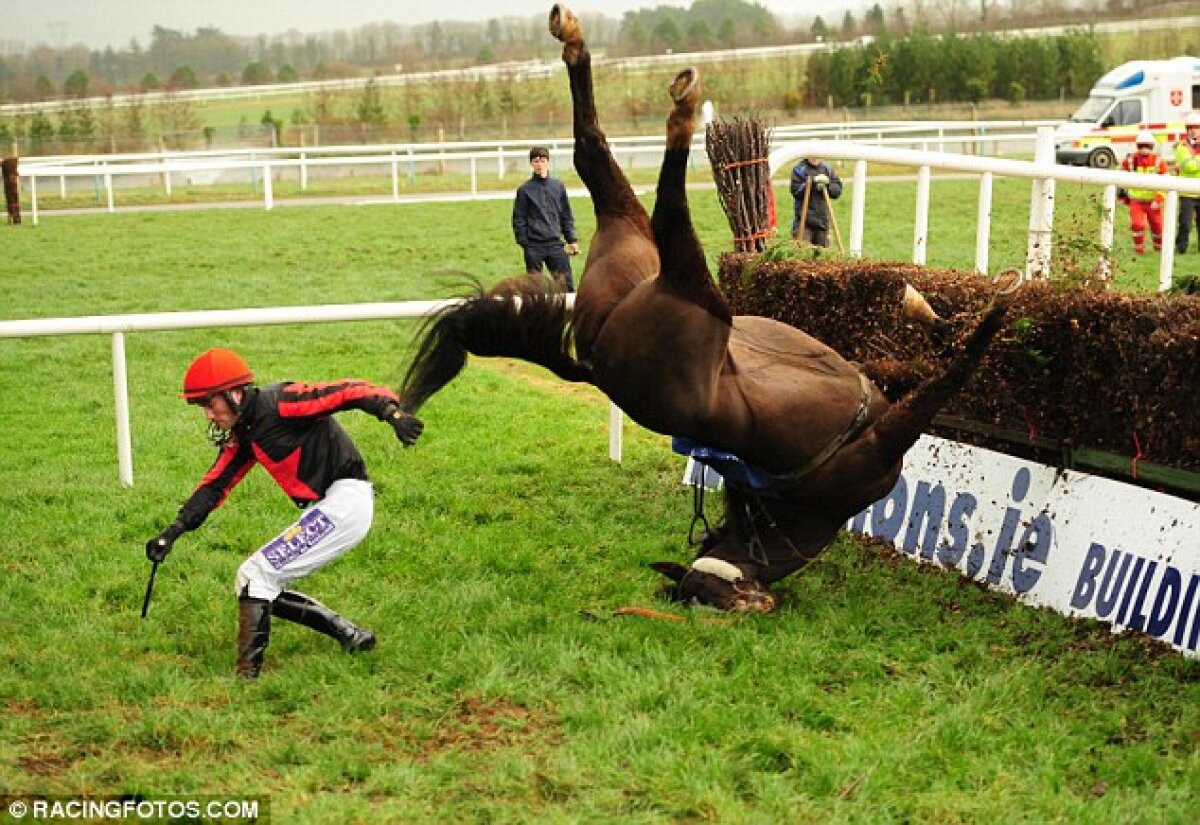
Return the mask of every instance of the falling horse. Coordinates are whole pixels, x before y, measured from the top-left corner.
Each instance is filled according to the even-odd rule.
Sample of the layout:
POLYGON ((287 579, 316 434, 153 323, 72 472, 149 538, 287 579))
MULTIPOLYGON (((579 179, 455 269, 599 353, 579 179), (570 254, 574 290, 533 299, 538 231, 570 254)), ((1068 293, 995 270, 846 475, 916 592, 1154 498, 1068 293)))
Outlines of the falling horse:
POLYGON ((690 217, 684 185, 700 92, 696 70, 684 69, 668 88, 674 104, 667 121, 667 138, 652 217, 647 215, 613 157, 597 121, 589 55, 577 16, 560 4, 550 12, 550 32, 562 42, 573 102, 574 166, 592 195, 597 226, 572 310, 565 295, 544 279, 513 283, 450 307, 423 326, 416 355, 399 394, 411 413, 460 372, 469 355, 518 357, 544 366, 566 381, 591 382, 640 425, 724 455, 727 482, 723 523, 703 536, 697 558, 689 567, 667 561, 651 565, 674 581, 673 596, 736 611, 768 612, 776 606, 767 586, 802 568, 828 545, 848 519, 890 491, 900 472, 902 458, 952 394, 968 380, 1002 322, 1003 306, 992 306, 945 371, 893 405, 857 368, 824 344, 791 326, 762 317, 733 315, 710 274, 690 217))

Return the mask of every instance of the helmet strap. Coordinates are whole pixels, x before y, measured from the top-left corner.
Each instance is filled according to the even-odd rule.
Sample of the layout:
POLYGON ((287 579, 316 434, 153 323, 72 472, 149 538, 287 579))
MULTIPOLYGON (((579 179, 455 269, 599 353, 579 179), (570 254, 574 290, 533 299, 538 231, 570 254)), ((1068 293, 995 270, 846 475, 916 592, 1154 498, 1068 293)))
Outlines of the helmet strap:
MULTIPOLYGON (((241 387, 223 390, 220 394, 235 415, 235 423, 240 418, 245 398, 245 390, 246 384, 241 387), (233 389, 242 389, 242 402, 238 401, 234 396, 233 389)), ((210 421, 208 425, 207 434, 208 439, 215 445, 222 448, 235 441, 232 429, 228 431, 221 429, 215 422, 210 421)))
POLYGON ((217 447, 222 448, 229 444, 233 441, 233 435, 231 431, 222 430, 215 422, 209 421, 206 433, 208 439, 217 447))

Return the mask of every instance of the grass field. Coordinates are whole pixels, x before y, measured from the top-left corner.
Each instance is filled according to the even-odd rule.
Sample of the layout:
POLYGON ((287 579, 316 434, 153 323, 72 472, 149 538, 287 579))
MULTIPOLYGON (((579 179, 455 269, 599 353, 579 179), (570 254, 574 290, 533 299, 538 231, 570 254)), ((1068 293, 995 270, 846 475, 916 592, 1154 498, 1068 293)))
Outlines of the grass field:
MULTIPOLYGON (((254 472, 200 531, 184 536, 159 572, 149 619, 137 618, 148 571, 142 544, 166 524, 212 460, 199 413, 177 399, 183 371, 194 354, 213 344, 238 348, 265 380, 356 377, 395 384, 413 326, 375 322, 135 334, 128 337, 136 486, 117 484, 108 342, 105 337, 0 340, 0 415, 7 448, 0 453, 0 530, 6 539, 0 590, 0 793, 264 796, 275 822, 1195 822, 1200 815, 1200 663, 1008 599, 860 542, 842 539, 805 573, 782 583, 783 608, 774 616, 733 619, 663 603, 649 560, 685 560, 690 497, 664 438, 627 425, 624 463, 607 460, 607 401, 525 365, 478 361, 425 408, 426 434, 416 448, 402 451, 388 429, 363 415, 341 416, 365 454, 377 487, 377 525, 362 547, 304 583, 303 590, 375 629, 382 643, 372 654, 348 659, 326 638, 278 622, 260 681, 233 679, 234 570, 296 513, 263 472, 254 472), (621 605, 651 606, 686 618, 680 625, 612 614, 621 605)), ((60 216, 2 231, 7 318, 430 298, 452 294, 466 272, 490 283, 520 266, 508 233, 508 202, 60 216)), ((961 217, 974 185, 936 183, 930 264, 969 266, 975 244, 961 217)), ((872 187, 867 248, 903 260, 911 243, 911 183, 872 187)), ((1022 259, 1027 187, 997 187, 996 266, 1022 259)), ((692 197, 710 257, 729 241, 712 193, 692 197)), ((1130 267, 1124 285, 1143 286, 1144 271, 1130 267)), ((582 202, 576 211, 586 238, 591 215, 582 202)))

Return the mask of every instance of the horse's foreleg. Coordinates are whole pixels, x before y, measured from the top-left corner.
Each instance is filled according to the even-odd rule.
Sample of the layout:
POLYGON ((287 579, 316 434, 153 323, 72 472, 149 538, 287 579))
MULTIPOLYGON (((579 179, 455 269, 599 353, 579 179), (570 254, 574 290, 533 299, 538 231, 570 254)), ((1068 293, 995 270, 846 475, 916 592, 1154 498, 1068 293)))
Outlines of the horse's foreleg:
POLYGON ((671 290, 704 307, 717 317, 729 322, 732 314, 710 276, 703 250, 691 220, 686 191, 687 164, 695 127, 695 114, 700 98, 699 74, 694 68, 688 68, 679 73, 668 90, 675 104, 667 119, 667 138, 656 194, 656 201, 651 221, 651 228, 661 261, 661 279, 671 290))
POLYGON ((552 35, 563 43, 562 57, 567 69, 572 99, 574 140, 574 166, 591 195, 598 223, 602 224, 609 218, 645 216, 645 211, 637 200, 626 177, 612 156, 604 133, 599 127, 593 88, 590 52, 585 43, 580 21, 565 4, 557 4, 550 9, 549 28, 552 35))

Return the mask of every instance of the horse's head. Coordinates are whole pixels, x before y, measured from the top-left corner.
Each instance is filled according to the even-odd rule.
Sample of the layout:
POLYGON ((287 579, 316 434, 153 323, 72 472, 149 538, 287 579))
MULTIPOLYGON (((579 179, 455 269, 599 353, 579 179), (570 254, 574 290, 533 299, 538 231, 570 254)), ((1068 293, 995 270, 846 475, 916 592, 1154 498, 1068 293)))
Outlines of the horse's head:
POLYGON ((689 568, 674 562, 654 562, 650 566, 676 583, 671 589, 671 597, 679 602, 705 604, 727 612, 768 613, 774 611, 776 604, 775 598, 755 580, 746 577, 739 567, 711 556, 699 557, 689 568))

